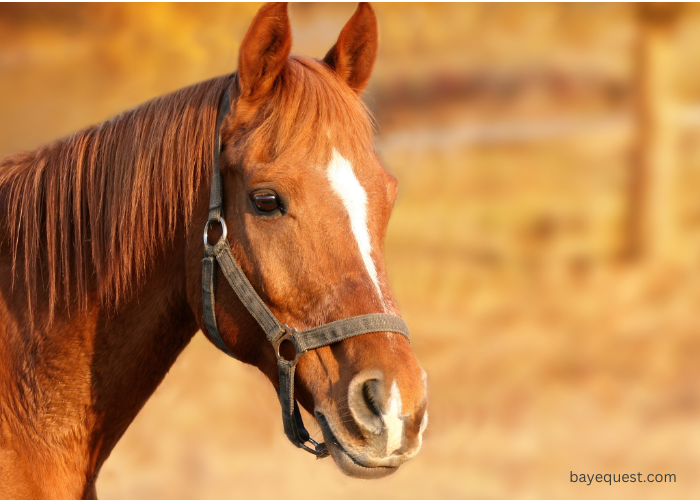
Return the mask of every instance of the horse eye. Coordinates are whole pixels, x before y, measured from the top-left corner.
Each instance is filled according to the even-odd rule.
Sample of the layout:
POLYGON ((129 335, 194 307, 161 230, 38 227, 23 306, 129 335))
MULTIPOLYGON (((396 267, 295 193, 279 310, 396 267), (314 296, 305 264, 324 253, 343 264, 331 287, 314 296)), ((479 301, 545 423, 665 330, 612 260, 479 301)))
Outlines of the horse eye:
POLYGON ((256 193, 252 195, 252 200, 256 207, 262 212, 271 212, 280 208, 279 201, 277 195, 272 193, 266 192, 261 193, 256 193))

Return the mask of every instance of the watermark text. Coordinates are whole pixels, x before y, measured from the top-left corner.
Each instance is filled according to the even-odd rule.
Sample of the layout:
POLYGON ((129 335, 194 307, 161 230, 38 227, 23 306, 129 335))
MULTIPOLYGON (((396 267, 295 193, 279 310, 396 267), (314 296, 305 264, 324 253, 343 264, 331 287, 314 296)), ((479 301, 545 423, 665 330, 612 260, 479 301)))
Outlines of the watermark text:
POLYGON ((581 483, 589 486, 595 483, 606 483, 611 486, 614 483, 676 483, 676 474, 671 474, 650 473, 648 474, 639 473, 627 474, 612 474, 608 473, 604 474, 577 474, 570 470, 570 483, 581 483))

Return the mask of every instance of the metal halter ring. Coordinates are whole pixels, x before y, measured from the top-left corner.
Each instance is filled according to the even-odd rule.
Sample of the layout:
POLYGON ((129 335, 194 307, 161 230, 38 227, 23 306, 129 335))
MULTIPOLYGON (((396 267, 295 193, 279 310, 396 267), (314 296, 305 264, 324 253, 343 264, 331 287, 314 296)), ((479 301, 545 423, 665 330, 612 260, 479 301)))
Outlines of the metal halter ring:
POLYGON ((298 333, 296 329, 285 324, 281 326, 284 330, 284 334, 275 341, 273 345, 278 361, 283 360, 289 362, 291 362, 292 366, 295 366, 299 360, 305 353, 307 351, 299 351, 296 340, 294 336, 298 333), (281 355, 280 350, 281 344, 286 340, 291 342, 295 349, 295 355, 293 360, 288 360, 281 355))
POLYGON ((208 231, 212 222, 219 222, 222 227, 222 235, 220 239, 227 239, 227 227, 225 221, 223 217, 219 217, 219 219, 210 219, 206 222, 203 234, 203 238, 205 247, 210 246, 208 239, 208 231))
POLYGON ((309 442, 315 447, 311 448, 304 443, 301 444, 301 447, 312 454, 316 456, 317 459, 328 457, 330 453, 325 443, 319 443, 313 439, 309 437, 307 442, 309 442))

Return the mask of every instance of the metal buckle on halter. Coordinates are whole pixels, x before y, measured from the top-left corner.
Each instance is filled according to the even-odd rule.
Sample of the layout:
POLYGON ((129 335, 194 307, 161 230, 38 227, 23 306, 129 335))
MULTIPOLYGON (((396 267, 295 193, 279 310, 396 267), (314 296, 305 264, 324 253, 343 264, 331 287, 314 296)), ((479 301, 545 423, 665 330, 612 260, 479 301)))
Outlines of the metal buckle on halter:
POLYGON ((300 358, 304 355, 306 351, 300 351, 295 336, 298 332, 296 329, 285 324, 282 328, 284 332, 278 339, 274 341, 273 345, 278 361, 283 360, 291 363, 292 367, 296 365, 300 358), (280 350, 281 344, 286 340, 291 342, 295 349, 295 357, 291 360, 287 359, 280 354, 280 350))
POLYGON ((208 219, 205 225, 203 236, 204 243, 205 247, 214 246, 209 244, 208 237, 208 231, 212 222, 217 222, 221 224, 222 230, 222 235, 219 240, 227 238, 227 227, 224 218, 219 216, 219 219, 213 218, 208 219))

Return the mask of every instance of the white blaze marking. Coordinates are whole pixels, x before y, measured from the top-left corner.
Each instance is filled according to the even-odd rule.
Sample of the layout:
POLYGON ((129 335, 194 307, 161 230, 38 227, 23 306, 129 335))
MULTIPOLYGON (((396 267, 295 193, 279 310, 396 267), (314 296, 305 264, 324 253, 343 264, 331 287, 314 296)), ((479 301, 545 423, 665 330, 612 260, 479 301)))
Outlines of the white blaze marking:
POLYGON ((387 445, 386 452, 387 456, 400 448, 402 443, 404 421, 401 415, 402 403, 401 396, 396 381, 393 381, 390 391, 390 396, 387 405, 387 411, 383 415, 383 419, 386 427, 387 437, 387 445))
POLYGON ((371 242, 367 224, 367 195, 354 173, 352 166, 349 161, 340 155, 334 147, 327 173, 331 186, 341 199, 350 219, 351 229, 356 240, 364 263, 371 279, 377 290, 380 300, 382 296, 378 281, 377 272, 371 254, 371 242))

